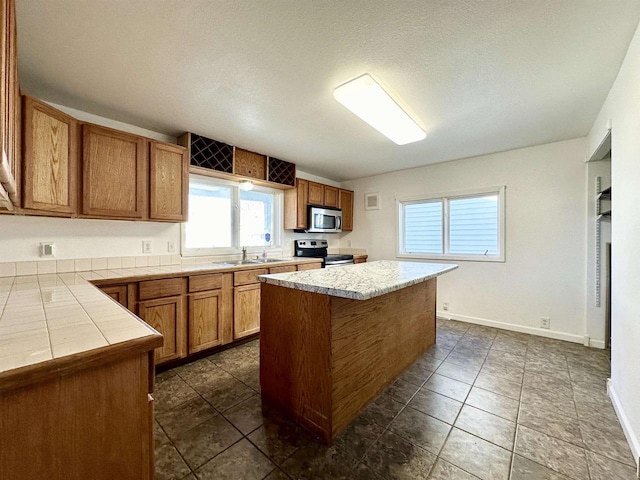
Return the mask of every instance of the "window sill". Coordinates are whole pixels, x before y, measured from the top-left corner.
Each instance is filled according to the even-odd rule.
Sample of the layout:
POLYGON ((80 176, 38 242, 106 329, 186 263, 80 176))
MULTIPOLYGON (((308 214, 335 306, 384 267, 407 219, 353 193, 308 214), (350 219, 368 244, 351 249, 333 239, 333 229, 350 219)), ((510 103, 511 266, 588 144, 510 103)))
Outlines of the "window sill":
POLYGON ((400 253, 396 254, 396 258, 405 259, 425 260, 434 261, 459 261, 480 262, 484 262, 505 263, 505 257, 490 256, 476 256, 454 255, 426 255, 406 253, 400 253))

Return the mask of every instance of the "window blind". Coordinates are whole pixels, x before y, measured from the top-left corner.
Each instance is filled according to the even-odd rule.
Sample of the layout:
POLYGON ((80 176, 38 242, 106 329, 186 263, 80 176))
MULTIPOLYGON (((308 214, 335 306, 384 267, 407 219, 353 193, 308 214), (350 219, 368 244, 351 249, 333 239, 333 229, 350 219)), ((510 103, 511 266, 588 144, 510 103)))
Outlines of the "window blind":
POLYGON ((453 198, 449 200, 449 254, 497 255, 499 251, 498 226, 499 209, 498 204, 498 194, 478 197, 453 198))
POLYGON ((409 203, 404 206, 404 248, 406 253, 418 253, 443 254, 443 219, 442 200, 435 201, 416 203, 409 203))

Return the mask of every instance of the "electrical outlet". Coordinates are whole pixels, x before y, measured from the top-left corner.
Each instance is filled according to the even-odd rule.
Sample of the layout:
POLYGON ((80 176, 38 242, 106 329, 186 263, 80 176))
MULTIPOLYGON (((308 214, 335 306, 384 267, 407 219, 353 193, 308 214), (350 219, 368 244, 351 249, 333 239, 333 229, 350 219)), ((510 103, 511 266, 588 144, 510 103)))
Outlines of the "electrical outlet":
POLYGON ((449 309, 449 304, 448 302, 444 302, 443 305, 443 309, 444 311, 448 311, 449 309))
POLYGON ((548 317, 540 317, 540 328, 546 329, 550 329, 550 318, 548 317))
POLYGON ((148 254, 152 253, 152 241, 150 240, 146 240, 142 242, 142 250, 144 254, 148 254))
POLYGON ((170 253, 175 253, 176 247, 175 242, 171 241, 169 241, 167 247, 167 251, 170 253))

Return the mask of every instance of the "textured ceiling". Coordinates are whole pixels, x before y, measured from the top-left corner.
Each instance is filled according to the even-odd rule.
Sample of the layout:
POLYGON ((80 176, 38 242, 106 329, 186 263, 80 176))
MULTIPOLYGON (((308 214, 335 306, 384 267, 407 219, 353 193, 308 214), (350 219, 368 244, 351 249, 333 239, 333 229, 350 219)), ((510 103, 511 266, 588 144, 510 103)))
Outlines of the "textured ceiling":
POLYGON ((639 0, 438 0, 405 1, 269 0, 234 1, 175 0, 17 0, 21 83, 24 91, 43 99, 172 135, 190 131, 295 162, 301 170, 341 180, 582 136, 587 134, 613 82, 640 17, 639 0), (336 86, 367 71, 385 86, 428 133, 425 141, 403 146, 395 145, 338 104, 331 95, 336 86))

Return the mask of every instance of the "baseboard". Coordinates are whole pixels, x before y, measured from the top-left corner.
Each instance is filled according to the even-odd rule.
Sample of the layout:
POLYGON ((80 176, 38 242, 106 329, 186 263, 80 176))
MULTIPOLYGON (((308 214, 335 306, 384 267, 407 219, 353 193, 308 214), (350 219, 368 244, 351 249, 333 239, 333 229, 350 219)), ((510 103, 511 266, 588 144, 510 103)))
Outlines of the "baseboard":
MULTIPOLYGON (((460 321, 513 331, 546 337, 561 340, 577 343, 584 344, 584 335, 577 335, 559 331, 536 328, 532 327, 509 323, 500 322, 492 320, 456 314, 446 311, 438 311, 437 316, 460 321)), ((595 347, 597 342, 591 339, 590 345, 595 347)), ((601 342, 603 346, 599 348, 604 348, 604 342, 601 342)))
POLYGON ((615 411, 619 420, 637 466, 637 475, 640 479, 640 439, 634 434, 629 421, 623 409, 610 378, 607 381, 607 390, 615 411))
POLYGON ((589 344, 590 347, 601 349, 605 349, 606 347, 605 342, 602 340, 598 340, 590 339, 589 344))

